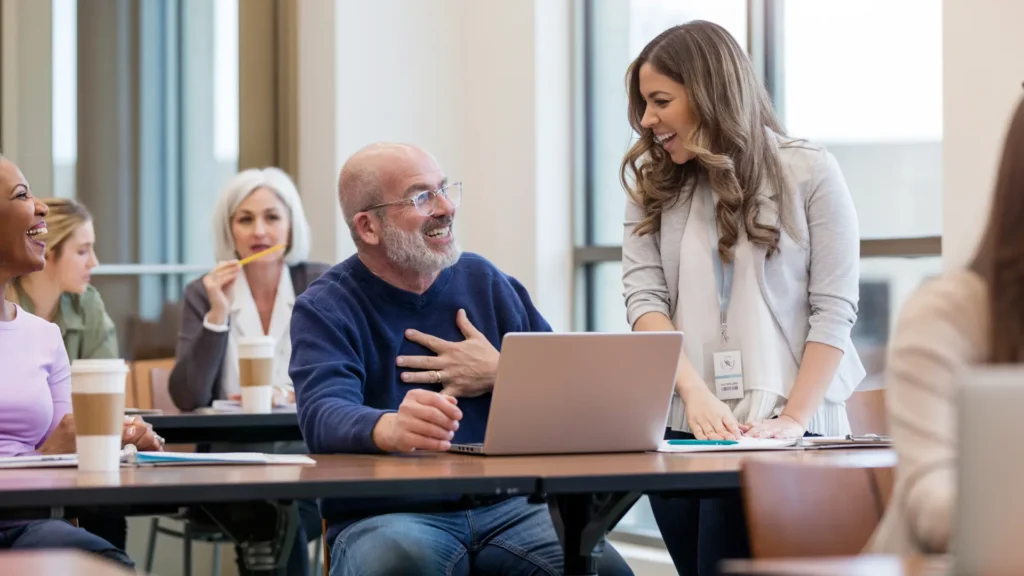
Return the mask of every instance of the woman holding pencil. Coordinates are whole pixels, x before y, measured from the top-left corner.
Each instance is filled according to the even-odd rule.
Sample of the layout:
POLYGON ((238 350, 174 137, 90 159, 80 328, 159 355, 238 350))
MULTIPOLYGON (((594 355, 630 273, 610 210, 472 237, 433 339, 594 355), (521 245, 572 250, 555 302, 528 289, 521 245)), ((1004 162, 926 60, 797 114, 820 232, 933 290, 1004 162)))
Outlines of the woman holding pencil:
MULTIPOLYGON (((175 364, 169 382, 170 395, 179 409, 188 410, 210 406, 215 399, 227 399, 239 395, 238 339, 257 336, 272 336, 276 346, 273 367, 273 383, 280 400, 295 402, 287 370, 291 352, 290 321, 294 299, 329 267, 324 264, 306 262, 310 246, 310 230, 296 187, 288 175, 278 168, 243 170, 226 184, 214 209, 213 219, 216 257, 219 263, 209 274, 187 285, 175 364)), ((314 501, 298 501, 299 529, 287 566, 288 576, 306 576, 309 562, 305 544, 320 537, 320 517, 314 501)), ((222 444, 210 447, 212 451, 235 451, 306 452, 303 443, 275 443, 275 446, 222 444)), ((239 573, 248 574, 240 562, 239 573)))
POLYGON ((291 350, 289 331, 292 307, 296 297, 328 268, 325 264, 306 262, 310 245, 310 231, 296 187, 285 172, 272 168, 243 170, 226 184, 215 206, 213 219, 217 265, 209 274, 186 287, 181 328, 176 353, 177 360, 169 381, 170 396, 181 410, 190 410, 210 406, 215 399, 227 399, 239 394, 238 354, 237 341, 245 337, 270 336, 276 341, 273 382, 280 399, 288 401, 294 398, 287 371, 291 350))

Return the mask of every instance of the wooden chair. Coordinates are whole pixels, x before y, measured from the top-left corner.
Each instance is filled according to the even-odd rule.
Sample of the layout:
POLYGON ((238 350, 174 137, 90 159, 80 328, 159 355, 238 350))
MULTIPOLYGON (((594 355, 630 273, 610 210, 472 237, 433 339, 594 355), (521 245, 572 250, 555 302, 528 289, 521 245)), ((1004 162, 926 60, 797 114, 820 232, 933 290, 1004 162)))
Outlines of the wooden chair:
POLYGON ((888 431, 885 400, 885 391, 881 389, 866 391, 854 392, 846 403, 847 411, 853 435, 875 434, 884 435, 888 431))
POLYGON ((140 409, 148 409, 159 408, 170 413, 179 413, 170 398, 168 388, 168 379, 175 362, 174 357, 154 360, 145 360, 133 362, 131 366, 131 375, 133 382, 136 407, 140 409), (162 406, 155 406, 158 402, 162 406))
POLYGON ((858 555, 864 548, 882 517, 888 496, 882 494, 883 488, 879 486, 880 478, 872 469, 772 462, 750 459, 744 463, 741 472, 741 483, 752 556, 756 559, 766 558, 858 555))

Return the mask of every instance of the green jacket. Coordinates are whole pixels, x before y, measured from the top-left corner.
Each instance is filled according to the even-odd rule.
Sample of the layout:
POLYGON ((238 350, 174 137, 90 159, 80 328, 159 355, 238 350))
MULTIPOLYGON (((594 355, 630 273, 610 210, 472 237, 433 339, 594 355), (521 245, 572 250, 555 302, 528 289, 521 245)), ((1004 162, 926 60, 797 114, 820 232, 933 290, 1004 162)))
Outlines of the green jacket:
MULTIPOLYGON (((120 357, 115 326, 107 314, 100 293, 92 286, 88 286, 84 294, 62 293, 56 315, 53 321, 60 329, 70 362, 80 359, 112 359, 120 357)), ((15 283, 21 307, 31 314, 35 313, 32 303, 20 286, 15 283)))

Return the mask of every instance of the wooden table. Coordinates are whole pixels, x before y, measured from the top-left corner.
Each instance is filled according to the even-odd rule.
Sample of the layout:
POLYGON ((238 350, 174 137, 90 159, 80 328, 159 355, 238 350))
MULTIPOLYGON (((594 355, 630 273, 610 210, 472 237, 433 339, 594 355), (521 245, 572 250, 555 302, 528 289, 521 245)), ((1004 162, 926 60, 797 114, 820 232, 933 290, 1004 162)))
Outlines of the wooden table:
POLYGON ((840 558, 772 559, 744 561, 737 560, 724 562, 720 570, 722 575, 737 576, 943 576, 951 574, 951 561, 946 557, 894 556, 868 556, 840 558))
POLYGON ((0 574, 9 575, 61 575, 92 576, 137 576, 135 572, 92 554, 80 551, 66 550, 20 550, 0 552, 0 574))
POLYGON ((259 443, 302 440, 296 412, 292 410, 265 414, 217 413, 191 413, 160 415, 143 415, 144 420, 153 425, 154 431, 171 444, 248 443, 259 443))
POLYGON ((709 453, 687 455, 648 453, 506 457, 424 453, 406 456, 376 456, 342 455, 314 456, 316 466, 203 466, 124 469, 114 474, 79 472, 75 469, 40 469, 0 470, 0 508, 50 508, 56 506, 87 506, 179 503, 183 504, 333 498, 391 497, 430 493, 460 493, 472 496, 509 496, 526 495, 546 498, 565 550, 565 574, 592 574, 594 546, 644 492, 697 492, 705 490, 733 490, 739 488, 739 472, 744 458, 758 458, 832 466, 891 467, 896 463, 892 450, 860 449, 852 450, 709 453))

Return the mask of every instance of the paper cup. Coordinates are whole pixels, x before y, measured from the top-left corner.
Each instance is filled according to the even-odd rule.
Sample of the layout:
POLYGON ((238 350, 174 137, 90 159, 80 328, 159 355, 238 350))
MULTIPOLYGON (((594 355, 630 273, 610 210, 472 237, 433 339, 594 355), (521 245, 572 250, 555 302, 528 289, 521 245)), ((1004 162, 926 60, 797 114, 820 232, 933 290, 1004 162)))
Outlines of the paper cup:
POLYGON ((270 413, 272 409, 273 392, 272 387, 276 342, 272 337, 241 338, 238 343, 239 369, 239 383, 241 391, 243 413, 257 414, 270 413))
POLYGON ((115 471, 119 469, 124 417, 126 376, 129 370, 123 359, 111 360, 76 360, 71 367, 71 377, 72 407, 76 430, 76 443, 79 469, 85 471, 115 471))

